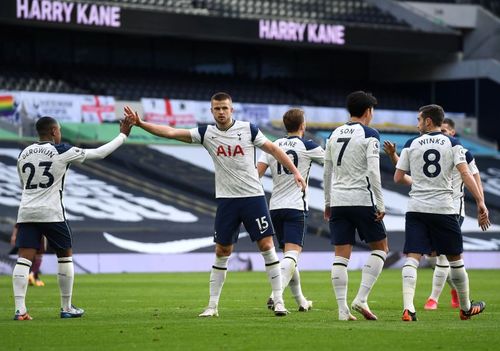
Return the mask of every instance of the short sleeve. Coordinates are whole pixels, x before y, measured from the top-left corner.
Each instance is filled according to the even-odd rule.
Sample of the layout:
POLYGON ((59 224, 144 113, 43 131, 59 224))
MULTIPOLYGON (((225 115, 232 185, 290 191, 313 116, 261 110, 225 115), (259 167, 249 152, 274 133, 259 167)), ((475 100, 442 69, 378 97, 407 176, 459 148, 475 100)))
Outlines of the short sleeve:
POLYGON ((258 131, 253 142, 257 147, 260 147, 268 141, 267 137, 259 130, 258 131))
POLYGON ((324 163, 325 156, 325 152, 322 147, 318 146, 316 148, 309 150, 308 149, 308 154, 311 159, 322 164, 324 163))
POLYGON ((404 148, 402 151, 399 159, 396 166, 396 169, 399 169, 403 171, 408 172, 410 171, 409 158, 409 148, 404 148))
POLYGON ((378 139, 374 137, 371 137, 367 139, 367 143, 366 156, 368 158, 374 157, 379 158, 380 156, 380 143, 378 139))
POLYGON ((467 151, 462 145, 458 144, 457 144, 452 147, 452 149, 454 164, 455 166, 461 163, 465 163, 466 161, 466 153, 467 151))
POLYGON ((191 135, 192 142, 195 143, 201 144, 203 143, 202 138, 202 136, 199 130, 199 128, 190 128, 189 131, 191 135))
POLYGON ((471 174, 478 174, 479 172, 479 170, 474 159, 472 159, 472 161, 468 163, 469 171, 470 169, 471 174))

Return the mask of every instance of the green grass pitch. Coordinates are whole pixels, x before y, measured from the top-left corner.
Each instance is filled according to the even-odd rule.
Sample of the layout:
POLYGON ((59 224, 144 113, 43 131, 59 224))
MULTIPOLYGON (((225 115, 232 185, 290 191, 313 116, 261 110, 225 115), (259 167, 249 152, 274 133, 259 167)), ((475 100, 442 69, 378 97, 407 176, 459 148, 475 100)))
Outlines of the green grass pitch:
MULTIPOLYGON (((472 298, 486 300, 487 307, 484 313, 468 321, 459 320, 458 311, 449 306, 449 288, 445 287, 438 311, 424 311, 423 306, 430 291, 432 270, 420 269, 418 275, 418 285, 415 301, 419 321, 415 323, 401 322, 402 304, 400 270, 384 270, 370 297, 370 307, 379 317, 379 321, 365 321, 357 312, 358 321, 338 321, 336 305, 331 285, 329 272, 302 272, 302 284, 305 295, 314 301, 314 309, 306 313, 297 313, 295 304, 288 291, 285 296, 287 308, 293 312, 285 317, 274 317, 265 304, 270 291, 265 272, 229 272, 219 306, 220 317, 206 319, 197 317, 207 303, 209 273, 86 275, 77 275, 75 281, 74 304, 87 310, 82 319, 63 320, 59 318, 59 294, 55 276, 44 276, 46 287, 29 287, 27 302, 33 321, 13 321, 13 300, 10 276, 0 276, 0 350, 216 350, 397 350, 401 349, 442 350, 498 350, 500 342, 500 272, 493 270, 469 270, 472 298)), ((354 297, 362 274, 358 271, 349 271, 349 302, 354 297)))

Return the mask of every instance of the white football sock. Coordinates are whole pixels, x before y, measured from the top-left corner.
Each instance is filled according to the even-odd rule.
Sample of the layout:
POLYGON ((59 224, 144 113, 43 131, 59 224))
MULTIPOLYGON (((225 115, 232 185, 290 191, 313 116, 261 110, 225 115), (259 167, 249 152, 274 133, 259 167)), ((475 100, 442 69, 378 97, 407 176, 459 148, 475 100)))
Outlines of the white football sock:
POLYGON ((13 270, 12 278, 15 303, 15 313, 20 315, 24 315, 27 311, 25 303, 25 300, 28 283, 28 279, 29 273, 32 263, 30 260, 20 257, 19 257, 15 266, 13 270))
POLYGON ((58 284, 60 289, 61 301, 61 308, 64 310, 70 310, 72 303, 72 293, 74 278, 74 267, 72 257, 58 257, 58 284))
POLYGON ((301 284, 299 268, 297 266, 289 283, 289 286, 292 294, 296 302, 299 306, 306 303, 306 300, 304 296, 301 288, 301 284))
POLYGON ((297 265, 299 253, 297 250, 291 250, 284 253, 284 256, 281 262, 281 271, 282 285, 283 291, 288 286, 291 279, 295 271, 297 265))
POLYGON ((431 293, 430 298, 438 302, 446 281, 449 274, 450 268, 449 263, 445 255, 441 255, 437 257, 436 263, 433 274, 432 289, 431 293))
POLYGON ((446 282, 447 282, 450 288, 456 290, 456 287, 455 287, 451 278, 451 274, 449 273, 447 276, 446 282))
POLYGON ((221 293, 226 277, 227 273, 228 261, 231 256, 216 256, 214 264, 211 271, 209 285, 209 291, 210 295, 209 302, 209 307, 217 308, 219 301, 221 293))
POLYGON ((464 311, 468 311, 471 306, 469 296, 469 282, 468 275, 465 269, 463 259, 461 259, 456 261, 450 262, 450 274, 453 284, 456 288, 460 303, 460 308, 464 311))
POLYGON ((414 302, 414 298, 417 279, 417 269, 419 264, 418 260, 408 256, 402 270, 403 292, 403 299, 404 309, 407 309, 411 312, 415 312, 414 302))
POLYGON ((274 247, 267 251, 260 251, 264 259, 267 276, 272 288, 273 300, 275 304, 280 302, 283 303, 282 293, 282 289, 281 266, 279 260, 274 247))
POLYGON ((362 278, 360 286, 355 301, 358 301, 362 303, 367 303, 368 296, 371 290, 382 270, 387 256, 387 252, 380 250, 373 250, 370 256, 364 266, 362 270, 362 278))
POLYGON ((432 269, 434 269, 437 261, 437 257, 435 256, 425 256, 428 261, 429 264, 432 269))
POLYGON ((331 271, 331 277, 333 288, 336 298, 339 310, 345 313, 349 313, 349 309, 347 303, 347 295, 348 277, 347 268, 349 260, 350 259, 339 256, 335 256, 333 265, 331 271))

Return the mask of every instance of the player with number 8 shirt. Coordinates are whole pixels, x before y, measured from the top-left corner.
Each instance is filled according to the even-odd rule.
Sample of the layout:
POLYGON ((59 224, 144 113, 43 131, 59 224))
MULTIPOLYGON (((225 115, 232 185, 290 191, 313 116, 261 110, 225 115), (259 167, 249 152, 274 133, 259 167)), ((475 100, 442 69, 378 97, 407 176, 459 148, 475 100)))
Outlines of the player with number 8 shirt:
POLYGON ((462 257, 463 247, 462 236, 453 201, 452 177, 454 168, 457 168, 464 183, 476 201, 478 209, 478 224, 484 231, 490 226, 488 211, 484 203, 484 199, 471 174, 466 161, 466 151, 457 139, 443 134, 440 129, 444 119, 444 111, 440 105, 429 105, 420 107, 418 117, 418 128, 421 135, 407 141, 401 153, 394 176, 394 182, 411 185, 410 198, 406 215, 404 252, 407 258, 402 270, 404 307, 402 321, 417 321, 416 313, 413 301, 415 291, 419 261, 423 254, 430 254, 434 248, 438 255, 445 254, 450 264, 450 276, 456 288, 460 303, 460 319, 467 319, 482 312, 486 304, 481 301, 473 303, 469 300, 469 281, 462 257))

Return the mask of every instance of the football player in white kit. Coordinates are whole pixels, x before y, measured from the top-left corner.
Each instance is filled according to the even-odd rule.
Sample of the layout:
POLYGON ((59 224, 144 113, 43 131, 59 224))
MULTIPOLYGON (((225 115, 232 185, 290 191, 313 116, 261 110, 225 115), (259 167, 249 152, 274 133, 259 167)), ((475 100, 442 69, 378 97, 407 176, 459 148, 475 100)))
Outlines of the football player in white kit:
MULTIPOLYGON (((429 262, 434 266, 432 289, 431 293, 424 307, 427 310, 433 310, 437 309, 440 295, 444 287, 446 280, 451 288, 451 294, 452 298, 451 303, 452 307, 456 308, 460 307, 457 293, 449 274, 450 268, 449 263, 445 255, 440 255, 436 257, 428 257, 429 262)), ((456 168, 454 168, 452 177, 453 197, 454 206, 461 227, 465 217, 464 186, 460 174, 456 168)), ((479 170, 471 153, 468 150, 465 155, 467 164, 472 175, 480 192, 484 199, 484 194, 479 170)), ((445 117, 441 126, 441 132, 445 135, 455 137, 456 132, 454 121, 445 117)))
POLYGON ((490 225, 488 214, 483 197, 472 176, 466 161, 466 152, 457 139, 441 134, 441 126, 444 119, 444 110, 436 104, 420 107, 418 117, 418 126, 421 136, 408 140, 401 153, 394 177, 396 183, 411 185, 410 199, 406 216, 404 252, 407 258, 402 270, 403 288, 403 321, 417 321, 416 312, 413 304, 419 261, 423 254, 430 254, 434 249, 438 255, 445 254, 449 262, 451 279, 456 288, 460 303, 460 317, 463 321, 482 312, 486 306, 483 301, 473 302, 469 301, 469 281, 462 257, 463 245, 460 227, 453 201, 453 190, 452 185, 453 169, 457 168, 464 183, 472 194, 478 207, 478 224, 485 231, 490 225), (410 179, 406 173, 411 173, 410 179))
POLYGON ((243 223, 252 241, 256 241, 265 262, 266 271, 271 284, 275 303, 274 312, 276 316, 285 316, 287 312, 282 297, 281 272, 279 260, 274 247, 272 236, 274 232, 263 190, 256 167, 256 146, 271 154, 294 175, 294 181, 299 188, 305 189, 305 182, 302 176, 288 156, 278 147, 268 140, 256 126, 248 122, 234 120, 232 116, 233 112, 232 99, 228 94, 220 92, 211 97, 211 110, 216 124, 189 129, 177 129, 169 126, 152 124, 141 120, 138 114, 126 106, 125 111, 128 120, 145 130, 155 135, 188 143, 198 143, 203 145, 212 158, 215 166, 215 181, 217 208, 214 237, 216 258, 211 271, 209 285, 210 296, 208 307, 198 316, 203 317, 218 316, 218 305, 228 266, 228 261, 238 237, 241 223, 243 223))
MULTIPOLYGON (((437 309, 440 295, 444 287, 445 281, 451 286, 451 306, 458 309, 460 306, 457 293, 449 274, 450 268, 448 260, 445 255, 436 256, 434 251, 431 256, 426 256, 431 266, 434 270, 433 275, 431 294, 424 305, 424 309, 429 310, 433 310, 437 309)), ((464 188, 462 179, 458 170, 454 168, 452 177, 453 197, 454 207, 461 227, 465 217, 464 188)), ((480 174, 473 157, 468 150, 465 155, 469 169, 481 193, 484 197, 480 174)), ((389 157, 395 167, 399 159, 396 151, 396 144, 386 140, 384 143, 384 150, 389 157)), ((441 132, 445 135, 454 137, 456 133, 454 121, 445 117, 441 126, 441 132)))
POLYGON ((60 318, 67 318, 81 317, 85 311, 71 304, 74 276, 74 270, 72 258, 72 234, 65 218, 65 212, 62 200, 64 181, 67 170, 71 163, 104 158, 123 144, 129 134, 132 125, 128 122, 121 122, 120 127, 120 134, 110 142, 96 149, 84 149, 61 143, 61 133, 59 124, 54 118, 45 116, 36 121, 36 128, 39 138, 39 142, 30 145, 21 152, 18 158, 17 166, 22 188, 22 196, 17 218, 18 232, 16 240, 19 257, 13 271, 13 286, 15 302, 15 320, 31 320, 26 307, 25 301, 29 272, 36 253, 40 246, 42 236, 46 237, 48 243, 54 250, 58 258, 58 281, 61 297, 61 305, 60 318))
POLYGON ((351 308, 362 314, 366 320, 377 320, 376 315, 371 312, 367 302, 369 294, 383 268, 388 250, 386 231, 382 220, 385 214, 385 210, 382 194, 379 161, 379 134, 375 129, 368 127, 373 117, 374 106, 378 103, 376 98, 362 91, 356 91, 347 96, 347 108, 351 117, 349 122, 335 129, 327 141, 325 156, 324 188, 325 192, 325 220, 329 220, 332 243, 335 247, 335 257, 331 272, 332 283, 339 310, 339 320, 357 320, 350 312, 347 302, 347 294, 348 278, 347 267, 355 240, 356 230, 361 239, 369 245, 371 254, 363 268, 361 284, 356 297, 351 304, 351 308))
MULTIPOLYGON (((282 289, 289 286, 300 311, 304 312, 312 309, 312 301, 306 299, 302 292, 298 264, 299 254, 301 253, 307 228, 308 201, 307 188, 303 191, 294 185, 293 174, 285 168, 273 157, 266 153, 262 153, 257 165, 259 174, 261 178, 269 167, 273 181, 273 189, 269 207, 272 221, 280 247, 285 252, 281 264, 282 289)), ((303 139, 306 126, 304 111, 298 108, 292 108, 283 115, 283 122, 287 132, 287 136, 277 140, 273 143, 281 148, 291 159, 300 172, 307 185, 309 172, 313 161, 324 163, 324 150, 312 140, 303 139)), ((274 303, 271 295, 268 301, 268 307, 273 309, 274 303)))

